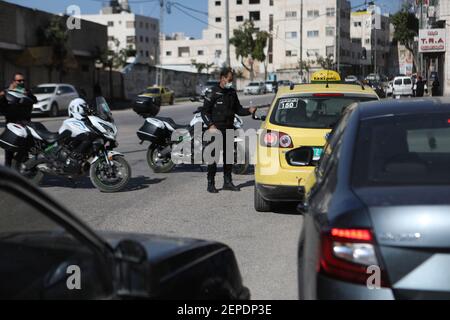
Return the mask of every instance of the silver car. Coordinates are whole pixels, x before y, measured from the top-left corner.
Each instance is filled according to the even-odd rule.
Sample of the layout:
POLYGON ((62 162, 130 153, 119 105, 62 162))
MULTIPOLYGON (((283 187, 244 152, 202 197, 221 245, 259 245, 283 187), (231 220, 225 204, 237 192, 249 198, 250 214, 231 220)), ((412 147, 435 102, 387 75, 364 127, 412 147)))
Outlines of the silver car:
POLYGON ((266 92, 266 86, 265 82, 251 82, 245 87, 244 92, 245 95, 258 95, 265 94, 266 92))

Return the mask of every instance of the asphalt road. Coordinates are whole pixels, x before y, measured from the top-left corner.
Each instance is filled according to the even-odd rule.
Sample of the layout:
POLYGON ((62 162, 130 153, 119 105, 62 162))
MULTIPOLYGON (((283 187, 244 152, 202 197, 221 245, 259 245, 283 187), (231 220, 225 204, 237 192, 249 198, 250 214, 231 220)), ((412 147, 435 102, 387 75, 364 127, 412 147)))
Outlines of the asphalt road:
MULTIPOLYGON (((114 117, 119 130, 119 151, 124 153, 133 170, 133 176, 128 188, 123 192, 115 194, 102 194, 93 187, 88 178, 83 178, 73 182, 59 178, 46 178, 41 187, 77 214, 94 229, 158 234, 181 237, 189 237, 219 241, 227 244, 235 251, 245 285, 250 288, 253 299, 298 299, 296 267, 297 244, 301 228, 302 217, 295 213, 295 207, 280 206, 275 213, 257 213, 253 207, 253 193, 254 179, 253 175, 235 176, 234 181, 242 187, 241 193, 223 192, 213 195, 206 193, 206 173, 201 171, 199 167, 183 165, 178 167, 170 174, 156 174, 151 171, 146 162, 146 151, 148 144, 140 145, 135 131, 142 125, 144 120, 131 111, 127 110, 114 112, 114 117)), ((177 123, 189 123, 199 103, 183 103, 172 106, 162 106, 160 116, 172 117, 177 123)), ((244 106, 268 104, 272 101, 273 95, 241 97, 241 102, 244 106)), ((41 121, 51 130, 57 131, 64 118, 51 119, 40 118, 33 121, 41 121)), ((258 128, 260 123, 248 117, 244 119, 246 128, 258 128)), ((222 174, 218 174, 217 184, 220 188, 223 181, 222 174)), ((0 150, 0 159, 3 163, 3 150, 0 150)))

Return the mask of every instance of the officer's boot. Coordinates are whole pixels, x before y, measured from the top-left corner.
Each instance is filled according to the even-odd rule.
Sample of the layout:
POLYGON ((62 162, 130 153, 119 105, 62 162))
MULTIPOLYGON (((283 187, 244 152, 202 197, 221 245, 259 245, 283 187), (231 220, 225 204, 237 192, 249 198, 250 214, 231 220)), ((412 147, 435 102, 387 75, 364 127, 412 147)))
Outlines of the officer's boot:
POLYGON ((228 191, 233 191, 237 192, 241 190, 240 189, 239 187, 234 185, 232 181, 232 177, 231 170, 227 170, 227 172, 225 172, 223 190, 228 191))
POLYGON ((216 194, 220 192, 216 189, 215 184, 215 179, 213 178, 208 177, 208 185, 207 190, 209 193, 216 194))

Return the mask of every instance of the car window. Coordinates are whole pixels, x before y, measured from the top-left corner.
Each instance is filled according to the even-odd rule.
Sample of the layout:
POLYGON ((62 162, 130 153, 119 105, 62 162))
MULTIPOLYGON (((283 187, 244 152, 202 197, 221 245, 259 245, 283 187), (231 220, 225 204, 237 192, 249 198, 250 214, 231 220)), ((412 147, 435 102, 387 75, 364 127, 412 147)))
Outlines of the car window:
POLYGON ((71 94, 75 92, 71 87, 66 86, 62 86, 58 88, 60 89, 58 90, 62 93, 60 94, 71 94))
POLYGON ((160 93, 160 89, 158 88, 149 88, 145 90, 145 93, 148 94, 158 94, 160 93))
POLYGON ((348 106, 356 102, 362 102, 366 101, 377 100, 377 97, 339 96, 332 95, 328 96, 302 96, 283 97, 278 99, 271 115, 270 121, 272 124, 284 126, 304 128, 316 128, 323 129, 332 128, 338 121, 341 116, 344 109, 348 106))
POLYGON ((56 88, 55 86, 48 86, 50 87, 44 86, 46 87, 36 87, 32 89, 33 94, 53 94, 55 92, 56 88))
POLYGON ((404 84, 407 85, 413 84, 412 83, 411 79, 407 78, 404 79, 404 84))
POLYGON ((0 189, 0 207, 9 209, 0 211, 0 299, 39 299, 92 298, 100 298, 107 291, 104 286, 105 282, 98 267, 98 256, 86 245, 74 237, 62 227, 25 201, 19 196, 0 189), (75 276, 68 282, 70 275, 75 276), (81 290, 77 289, 80 284, 81 290))
POLYGON ((333 131, 332 130, 331 136, 324 149, 324 151, 318 167, 317 171, 319 178, 324 176, 332 163, 331 159, 333 158, 333 152, 340 147, 341 142, 344 130, 347 126, 349 120, 353 110, 347 109, 348 111, 345 112, 339 121, 337 125, 333 131))
POLYGON ((419 115, 407 115, 378 119, 366 120, 361 123, 357 141, 354 162, 358 163, 353 173, 353 184, 358 187, 365 186, 408 185, 410 184, 419 185, 447 184, 450 180, 450 114, 423 114, 419 115))
POLYGON ((397 85, 402 85, 402 80, 400 79, 396 79, 398 80, 395 80, 394 84, 397 85))

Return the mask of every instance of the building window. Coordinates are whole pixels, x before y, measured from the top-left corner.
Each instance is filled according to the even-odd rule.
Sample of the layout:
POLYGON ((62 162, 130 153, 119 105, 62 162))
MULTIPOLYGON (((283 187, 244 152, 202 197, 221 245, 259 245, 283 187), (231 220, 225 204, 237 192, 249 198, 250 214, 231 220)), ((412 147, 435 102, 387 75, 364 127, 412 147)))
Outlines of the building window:
POLYGON ((354 27, 361 27, 362 26, 362 22, 354 22, 354 27))
POLYGON ((310 57, 315 57, 319 55, 320 51, 319 49, 308 49, 307 52, 307 56, 310 57))
POLYGON ((222 38, 222 34, 221 33, 217 33, 216 35, 215 33, 215 38, 217 39, 221 39, 222 38))
POLYGON ((140 41, 141 43, 144 42, 144 37, 142 36, 140 36, 140 41))
POLYGON ((147 43, 149 42, 149 38, 147 36, 145 39, 146 44, 147 43))
POLYGON ((136 41, 136 37, 134 36, 127 36, 126 39, 127 44, 134 44, 136 41))
POLYGON ((326 36, 334 36, 335 34, 335 28, 333 27, 326 27, 326 36))
POLYGON ((197 53, 198 56, 203 56, 204 54, 204 50, 198 50, 197 53))
POLYGON ((242 0, 237 0, 236 3, 238 5, 242 5, 242 0))
POLYGON ((107 27, 113 27, 114 26, 114 22, 112 21, 108 21, 107 25, 109 26, 107 27))
POLYGON ((149 58, 149 51, 146 51, 145 53, 147 58, 148 56, 149 58))
POLYGON ((149 29, 149 23, 145 23, 145 28, 148 29, 149 29))
POLYGON ((366 39, 365 42, 365 44, 370 44, 370 39, 366 39))
POLYGON ((215 6, 221 6, 221 1, 216 1, 215 4, 215 6))
POLYGON ((252 4, 250 5, 255 4, 260 4, 260 0, 249 0, 249 4, 252 4))
POLYGON ((310 18, 314 18, 319 17, 319 11, 317 10, 308 10, 307 13, 307 17, 310 18))
POLYGON ((286 57, 296 57, 298 54, 297 50, 287 50, 286 53, 286 57))
POLYGON ((190 55, 190 48, 188 47, 179 47, 178 50, 178 56, 181 57, 189 57, 190 55))
POLYGON ((222 21, 222 18, 220 17, 216 17, 215 20, 218 24, 219 23, 222 21))
POLYGON ((297 32, 286 32, 285 38, 288 39, 296 39, 297 37, 297 32))
POLYGON ((114 41, 115 40, 114 36, 108 36, 108 41, 114 41))
POLYGON ((286 11, 285 16, 287 18, 296 18, 297 16, 297 12, 295 11, 286 11))
POLYGON ((326 16, 329 17, 334 17, 335 15, 336 9, 334 8, 326 8, 326 16))
POLYGON ((135 21, 127 21, 126 23, 126 27, 129 28, 135 28, 135 21))
POLYGON ((141 29, 144 28, 144 23, 141 21, 139 25, 141 29))
POLYGON ((242 16, 236 16, 236 20, 237 22, 241 22, 244 21, 244 17, 242 16))
POLYGON ((170 51, 166 51, 166 56, 172 56, 172 52, 170 51))
POLYGON ((216 50, 215 52, 215 56, 216 58, 220 58, 222 54, 222 50, 216 50))
POLYGON ((307 32, 307 36, 308 38, 312 38, 319 37, 319 31, 317 30, 312 30, 314 31, 309 31, 307 32))
POLYGON ((249 14, 250 20, 255 21, 260 21, 260 11, 251 11, 249 14))

